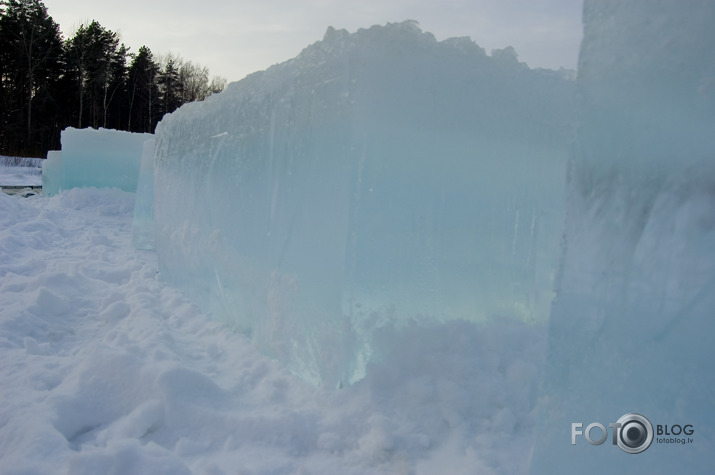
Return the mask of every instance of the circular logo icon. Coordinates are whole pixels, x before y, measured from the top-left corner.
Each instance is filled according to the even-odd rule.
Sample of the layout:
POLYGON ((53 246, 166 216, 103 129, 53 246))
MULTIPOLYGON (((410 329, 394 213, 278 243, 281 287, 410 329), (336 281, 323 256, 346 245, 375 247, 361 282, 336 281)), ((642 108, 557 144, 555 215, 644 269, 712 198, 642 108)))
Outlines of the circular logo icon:
POLYGON ((617 445, 624 451, 631 454, 636 454, 645 451, 652 443, 654 434, 652 425, 647 418, 639 414, 630 413, 624 415, 616 421, 621 425, 617 427, 617 445))

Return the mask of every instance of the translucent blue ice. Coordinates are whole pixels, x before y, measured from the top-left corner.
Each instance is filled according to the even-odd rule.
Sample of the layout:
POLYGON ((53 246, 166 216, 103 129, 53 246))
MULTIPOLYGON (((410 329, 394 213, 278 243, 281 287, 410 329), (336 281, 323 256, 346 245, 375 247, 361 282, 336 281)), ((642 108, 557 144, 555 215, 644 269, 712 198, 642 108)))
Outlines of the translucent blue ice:
POLYGON ((62 190, 78 187, 119 188, 125 191, 136 192, 143 147, 145 140, 153 138, 152 134, 133 133, 107 129, 77 129, 69 127, 61 132, 61 154, 51 152, 43 166, 43 194, 52 195, 62 190))
MULTIPOLYGON (((585 1, 584 36, 578 68, 578 133, 567 184, 565 239, 550 322, 548 361, 533 469, 534 474, 575 473, 709 473, 715 464, 712 448, 715 423, 714 326, 715 290, 715 1, 585 1), (652 445, 642 455, 627 454, 612 443, 611 424, 627 413, 640 413, 651 421, 655 435, 652 445), (571 445, 572 423, 583 423, 582 430, 595 421, 609 430, 606 443, 594 446, 577 434, 576 445, 571 445), (693 444, 684 445, 685 434, 678 430, 677 437, 666 437, 666 427, 694 425, 693 444)), ((595 427, 591 438, 598 440, 602 432, 595 427)))
POLYGON ((132 244, 138 249, 142 249, 147 250, 154 249, 154 224, 153 220, 154 180, 154 165, 155 139, 147 139, 143 144, 141 162, 137 184, 133 222, 132 244))
POLYGON ((52 196, 58 194, 60 191, 63 179, 62 160, 62 151, 48 151, 46 160, 42 163, 42 191, 45 196, 52 196))
POLYGON ((291 60, 250 76, 202 102, 187 105, 162 120, 157 129, 155 192, 156 245, 162 277, 185 289, 202 306, 251 337, 264 351, 286 363, 291 370, 316 383, 331 385, 358 379, 369 360, 379 357, 371 341, 372 330, 387 324, 454 319, 480 320, 494 316, 543 321, 547 318, 558 256, 566 159, 570 139, 573 83, 554 71, 528 69, 509 48, 491 56, 466 37, 438 42, 411 22, 374 27, 351 34, 330 28, 324 38, 291 60))

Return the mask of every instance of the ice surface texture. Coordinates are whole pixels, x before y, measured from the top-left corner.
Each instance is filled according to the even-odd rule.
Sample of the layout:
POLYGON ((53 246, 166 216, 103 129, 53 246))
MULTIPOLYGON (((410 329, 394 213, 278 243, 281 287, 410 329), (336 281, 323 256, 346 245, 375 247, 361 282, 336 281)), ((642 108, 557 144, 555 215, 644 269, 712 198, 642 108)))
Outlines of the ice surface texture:
POLYGON ((138 249, 142 249, 147 250, 154 249, 154 233, 153 208, 154 192, 153 194, 155 141, 153 138, 144 142, 142 152, 141 162, 136 191, 135 208, 133 223, 133 229, 132 244, 138 249))
POLYGON ((42 163, 42 182, 43 194, 47 196, 53 196, 59 193, 61 189, 64 173, 62 167, 62 151, 48 151, 46 160, 42 163))
POLYGON ((67 128, 61 132, 62 152, 52 151, 48 153, 48 159, 43 165, 43 193, 50 196, 67 189, 78 187, 118 188, 127 191, 136 192, 142 155, 142 148, 145 141, 153 138, 153 134, 144 134, 105 129, 81 129, 67 128))
POLYGON ((715 11, 715 3, 708 1, 679 2, 619 1, 586 1, 584 12, 585 32, 578 69, 578 137, 567 186, 565 243, 550 322, 549 350, 544 403, 532 473, 601 473, 612 468, 619 473, 709 473, 715 465, 713 446, 715 379, 712 372, 715 295, 715 11), (694 424, 692 445, 654 443, 642 456, 627 455, 608 441, 602 446, 592 446, 581 436, 574 447, 570 445, 571 422, 607 424, 630 412, 642 413, 655 425, 694 424))
POLYGON ((373 27, 353 34, 329 28, 323 40, 307 48, 295 59, 250 76, 200 103, 190 104, 163 119, 157 129, 155 192, 156 242, 162 276, 187 291, 205 308, 250 335, 259 346, 309 380, 330 385, 359 378, 366 361, 373 356, 372 331, 381 325, 415 319, 481 319, 495 315, 544 321, 548 312, 558 254, 573 83, 552 71, 528 69, 509 48, 491 57, 467 37, 438 42, 411 22, 373 27))

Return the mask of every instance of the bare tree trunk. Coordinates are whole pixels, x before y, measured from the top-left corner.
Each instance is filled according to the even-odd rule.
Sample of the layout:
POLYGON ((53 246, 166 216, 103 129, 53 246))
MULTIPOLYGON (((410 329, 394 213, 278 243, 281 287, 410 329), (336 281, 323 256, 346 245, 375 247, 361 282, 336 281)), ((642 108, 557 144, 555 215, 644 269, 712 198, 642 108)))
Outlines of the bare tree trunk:
POLYGON ((30 147, 32 140, 32 104, 34 81, 34 73, 35 65, 33 65, 32 59, 34 35, 34 24, 30 34, 29 40, 24 38, 25 44, 25 51, 27 58, 27 66, 28 70, 27 83, 27 138, 26 147, 30 147))
POLYGON ((103 107, 102 127, 106 128, 107 126, 107 115, 108 105, 107 100, 108 90, 108 86, 105 84, 103 96, 103 104, 102 109, 103 107))
POLYGON ((28 87, 27 110, 27 146, 29 147, 32 141, 32 109, 33 87, 33 82, 34 82, 32 73, 29 74, 28 81, 28 87))
POLYGON ((134 81, 132 85, 132 92, 129 104, 128 117, 127 127, 127 131, 131 131, 131 125, 132 117, 133 105, 136 93, 136 81, 134 81))
POLYGON ((78 128, 82 128, 83 103, 84 91, 84 86, 83 69, 81 66, 79 72, 80 77, 79 82, 79 107, 78 124, 78 128))
POLYGON ((148 119, 147 124, 145 128, 145 132, 150 133, 152 132, 153 116, 152 114, 153 110, 153 106, 154 98, 152 94, 153 90, 152 85, 154 81, 148 82, 148 119))

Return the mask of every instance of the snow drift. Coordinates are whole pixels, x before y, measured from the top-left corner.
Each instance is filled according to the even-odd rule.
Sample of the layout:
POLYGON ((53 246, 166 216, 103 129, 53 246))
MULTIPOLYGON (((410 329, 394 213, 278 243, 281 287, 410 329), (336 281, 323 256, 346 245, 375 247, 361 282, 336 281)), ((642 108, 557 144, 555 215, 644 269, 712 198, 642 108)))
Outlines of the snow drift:
POLYGON ((371 365, 364 380, 340 391, 313 387, 285 370, 280 364, 259 353, 247 338, 210 319, 177 290, 157 279, 156 254, 131 247, 134 194, 112 189, 76 188, 52 197, 19 198, 0 194, 0 400, 0 465, 3 474, 191 474, 298 474, 481 473, 525 473, 534 420, 535 397, 544 350, 545 326, 502 321, 491 324, 460 322, 410 328, 403 335, 384 329, 377 338, 389 340, 391 351, 383 355, 383 365, 371 365))

